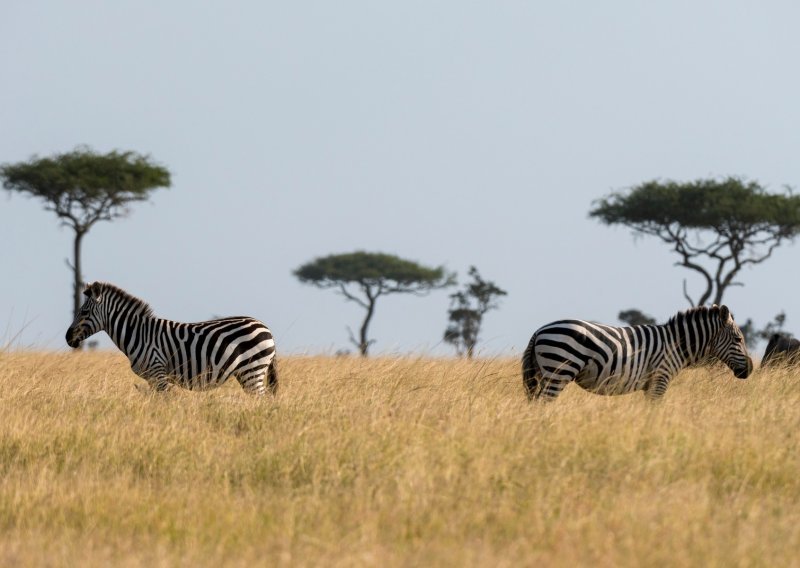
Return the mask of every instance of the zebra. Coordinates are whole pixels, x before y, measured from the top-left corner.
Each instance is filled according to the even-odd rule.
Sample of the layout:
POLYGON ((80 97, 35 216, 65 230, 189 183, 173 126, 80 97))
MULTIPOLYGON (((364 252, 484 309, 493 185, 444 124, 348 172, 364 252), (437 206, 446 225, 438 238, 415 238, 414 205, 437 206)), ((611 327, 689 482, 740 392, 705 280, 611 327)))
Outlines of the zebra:
POLYGON ((770 338, 763 357, 761 361, 761 368, 766 368, 771 366, 775 366, 780 363, 789 364, 793 364, 798 362, 798 355, 800 355, 800 340, 794 338, 788 335, 780 333, 775 333, 770 338))
POLYGON ((715 357, 727 365, 738 379, 746 379, 754 367, 746 349, 744 338, 728 307, 715 305, 711 307, 697 307, 678 313, 662 325, 638 325, 630 327, 616 327, 580 320, 559 320, 543 326, 534 333, 522 357, 522 377, 528 399, 554 400, 572 380, 587 391, 603 395, 616 395, 642 390, 648 399, 656 400, 663 396, 671 380, 681 369, 715 357))
POLYGON ((86 299, 66 333, 66 343, 73 348, 79 347, 82 341, 100 331, 105 331, 116 345, 129 359, 133 372, 145 380, 155 391, 165 391, 175 385, 192 390, 202 390, 218 387, 234 375, 245 391, 257 395, 264 395, 268 390, 275 395, 278 384, 277 362, 273 335, 266 325, 252 317, 231 317, 195 323, 182 323, 156 317, 147 303, 112 284, 101 282, 95 282, 86 286, 84 293, 86 299))

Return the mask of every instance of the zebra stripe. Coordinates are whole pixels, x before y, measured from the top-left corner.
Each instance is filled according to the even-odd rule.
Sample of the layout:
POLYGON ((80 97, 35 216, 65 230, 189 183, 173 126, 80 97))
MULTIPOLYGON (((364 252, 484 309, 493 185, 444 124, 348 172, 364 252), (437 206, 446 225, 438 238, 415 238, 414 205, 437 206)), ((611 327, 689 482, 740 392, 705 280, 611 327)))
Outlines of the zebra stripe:
POLYGON ((752 362, 747 353, 744 338, 729 309, 725 305, 695 308, 676 314, 665 325, 643 325, 628 327, 617 327, 579 320, 561 320, 545 325, 534 333, 522 357, 523 384, 529 398, 555 399, 567 384, 573 381, 586 390, 600 395, 616 395, 642 390, 650 400, 663 396, 672 378, 683 368, 715 357, 726 364, 738 378, 747 378, 752 370, 752 362))
POLYGON ((111 284, 96 282, 85 288, 86 299, 75 320, 66 332, 66 342, 73 348, 78 347, 83 340, 100 331, 106 331, 114 343, 129 358, 133 372, 143 378, 156 390, 167 390, 173 383, 188 389, 203 390, 220 386, 234 375, 246 392, 261 395, 268 389, 275 394, 278 384, 277 365, 274 340, 271 332, 262 322, 250 317, 231 317, 195 323, 182 323, 156 317, 148 304, 111 284))

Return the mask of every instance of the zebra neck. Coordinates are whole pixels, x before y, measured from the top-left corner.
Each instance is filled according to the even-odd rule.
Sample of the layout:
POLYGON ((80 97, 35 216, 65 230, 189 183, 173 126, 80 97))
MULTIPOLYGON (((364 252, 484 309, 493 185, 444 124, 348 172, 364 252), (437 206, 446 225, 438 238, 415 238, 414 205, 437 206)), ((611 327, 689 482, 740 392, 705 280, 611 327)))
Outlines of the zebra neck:
POLYGON ((692 365, 702 361, 707 355, 713 338, 719 329, 719 324, 697 317, 681 317, 666 325, 667 330, 672 338, 672 342, 686 365, 692 365))
POLYGON ((143 344, 151 340, 160 326, 158 326, 158 318, 145 314, 115 312, 110 314, 106 331, 111 339, 118 348, 128 356, 135 355, 143 344))

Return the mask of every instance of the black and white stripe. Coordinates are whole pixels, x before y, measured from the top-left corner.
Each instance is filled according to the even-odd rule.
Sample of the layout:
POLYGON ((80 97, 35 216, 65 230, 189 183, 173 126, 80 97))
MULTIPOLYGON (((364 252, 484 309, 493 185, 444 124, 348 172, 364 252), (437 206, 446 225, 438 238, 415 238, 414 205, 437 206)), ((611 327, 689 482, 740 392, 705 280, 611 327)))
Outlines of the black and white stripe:
POLYGON ((562 320, 545 325, 534 333, 522 358, 523 383, 529 398, 555 399, 569 382, 574 381, 583 388, 596 394, 613 395, 643 390, 648 398, 657 399, 664 394, 671 379, 682 369, 710 358, 719 359, 729 367, 738 378, 747 378, 752 370, 752 363, 747 353, 744 339, 727 306, 697 307, 677 314, 664 325, 643 325, 628 327, 616 327, 578 320, 562 320))
POLYGON ((156 317, 147 303, 110 284, 96 282, 86 287, 84 293, 87 298, 76 319, 66 332, 66 342, 72 347, 78 347, 83 340, 100 331, 106 331, 114 343, 130 360, 132 370, 157 390, 167 390, 172 383, 188 389, 207 389, 219 386, 234 375, 246 392, 262 395, 268 390, 276 392, 278 380, 275 355, 275 344, 271 331, 261 322, 251 317, 233 317, 194 323, 181 323, 156 317))

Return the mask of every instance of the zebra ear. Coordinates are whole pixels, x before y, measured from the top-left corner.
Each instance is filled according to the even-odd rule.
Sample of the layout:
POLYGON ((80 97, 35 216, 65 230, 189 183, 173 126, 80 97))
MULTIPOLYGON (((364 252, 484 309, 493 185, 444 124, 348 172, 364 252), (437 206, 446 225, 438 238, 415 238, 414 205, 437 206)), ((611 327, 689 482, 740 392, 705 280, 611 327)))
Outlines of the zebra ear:
POLYGON ((101 286, 97 281, 88 286, 88 290, 83 293, 90 297, 94 297, 95 301, 99 303, 102 301, 102 291, 101 286))
POLYGON ((730 312, 729 308, 725 305, 721 305, 719 309, 720 309, 720 318, 723 322, 728 320, 730 316, 730 312))
POLYGON ((91 285, 87 284, 84 284, 84 288, 83 293, 87 298, 90 298, 92 294, 91 285))

